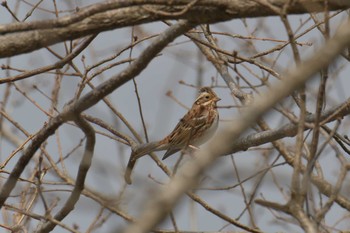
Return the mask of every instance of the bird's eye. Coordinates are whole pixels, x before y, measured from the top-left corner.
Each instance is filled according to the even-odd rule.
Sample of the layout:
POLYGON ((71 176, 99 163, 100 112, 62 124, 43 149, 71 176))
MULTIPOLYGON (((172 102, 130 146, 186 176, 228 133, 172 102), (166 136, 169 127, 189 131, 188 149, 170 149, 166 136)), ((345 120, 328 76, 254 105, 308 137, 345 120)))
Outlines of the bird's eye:
POLYGON ((209 96, 205 96, 206 99, 209 99, 209 96))

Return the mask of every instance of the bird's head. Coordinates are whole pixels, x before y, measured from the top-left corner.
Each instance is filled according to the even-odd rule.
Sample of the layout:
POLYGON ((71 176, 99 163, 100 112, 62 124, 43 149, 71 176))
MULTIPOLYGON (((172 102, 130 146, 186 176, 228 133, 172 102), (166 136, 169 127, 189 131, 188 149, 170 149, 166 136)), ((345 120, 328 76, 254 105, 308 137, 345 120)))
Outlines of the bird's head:
POLYGON ((203 87, 201 88, 200 88, 198 97, 197 98, 195 101, 195 104, 200 105, 209 105, 211 104, 216 105, 216 101, 217 102, 221 100, 216 94, 210 87, 203 87))

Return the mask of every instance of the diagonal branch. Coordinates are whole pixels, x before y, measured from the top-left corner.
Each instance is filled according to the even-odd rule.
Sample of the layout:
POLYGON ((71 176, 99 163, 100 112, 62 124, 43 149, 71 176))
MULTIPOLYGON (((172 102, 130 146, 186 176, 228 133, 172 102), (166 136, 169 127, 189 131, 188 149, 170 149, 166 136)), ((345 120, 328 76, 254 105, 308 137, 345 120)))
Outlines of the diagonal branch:
POLYGON ((155 226, 163 220, 181 197, 186 192, 196 185, 201 174, 205 170, 214 162, 216 158, 231 148, 233 139, 238 138, 246 129, 252 125, 265 113, 277 103, 297 89, 301 86, 317 72, 334 61, 337 57, 346 47, 350 45, 350 21, 339 29, 333 38, 328 41, 323 48, 312 57, 301 64, 294 71, 287 74, 283 82, 277 84, 270 90, 279 90, 273 92, 269 91, 263 95, 245 109, 243 109, 240 117, 235 118, 232 122, 239 122, 239 124, 229 124, 209 142, 207 146, 196 154, 196 159, 189 161, 173 179, 159 191, 157 196, 153 196, 137 222, 133 224, 124 231, 127 233, 135 233, 148 232, 155 228, 155 226))
POLYGON ((32 142, 24 152, 16 164, 9 177, 2 187, 0 194, 0 208, 1 208, 9 196, 16 184, 21 174, 37 150, 44 141, 46 141, 49 136, 53 134, 58 127, 69 120, 73 120, 76 115, 91 107, 113 91, 141 73, 158 53, 172 41, 176 38, 192 28, 194 25, 186 21, 180 21, 180 22, 170 27, 153 41, 130 66, 120 73, 112 77, 105 82, 101 84, 81 98, 73 102, 64 109, 64 111, 57 116, 50 119, 36 135, 33 139, 32 142))
POLYGON ((0 85, 4 83, 14 82, 20 80, 39 74, 52 70, 62 68, 62 67, 70 62, 84 50, 92 41, 96 38, 97 34, 88 37, 77 49, 70 53, 62 59, 60 61, 56 62, 53 64, 33 70, 25 72, 22 73, 17 75, 5 78, 0 79, 0 85))

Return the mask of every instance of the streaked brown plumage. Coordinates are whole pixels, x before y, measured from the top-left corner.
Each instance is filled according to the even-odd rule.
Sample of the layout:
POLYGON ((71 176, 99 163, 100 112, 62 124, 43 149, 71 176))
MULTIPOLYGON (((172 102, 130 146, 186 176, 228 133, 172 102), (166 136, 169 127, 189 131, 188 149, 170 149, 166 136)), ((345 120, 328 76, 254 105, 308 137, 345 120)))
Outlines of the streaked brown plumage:
POLYGON ((216 104, 220 99, 210 87, 202 87, 199 92, 199 95, 192 106, 192 107, 187 113, 179 122, 171 133, 163 139, 159 141, 142 144, 140 145, 132 151, 127 167, 125 175, 125 181, 129 184, 131 184, 131 173, 137 159, 151 152, 156 151, 167 150, 163 157, 163 160, 175 153, 190 146, 198 146, 202 144, 212 137, 216 130, 217 129, 219 116, 216 104))

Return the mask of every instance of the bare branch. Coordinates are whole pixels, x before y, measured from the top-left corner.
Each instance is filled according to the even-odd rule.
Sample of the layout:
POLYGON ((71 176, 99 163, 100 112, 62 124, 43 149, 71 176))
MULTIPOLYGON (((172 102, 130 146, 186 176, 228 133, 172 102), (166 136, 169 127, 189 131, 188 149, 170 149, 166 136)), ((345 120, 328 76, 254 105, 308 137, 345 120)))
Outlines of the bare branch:
POLYGON ((169 184, 162 188, 158 196, 149 202, 148 210, 143 212, 138 221, 125 230, 126 233, 150 232, 166 215, 183 194, 197 183, 200 174, 214 162, 215 158, 228 151, 231 147, 231 138, 236 138, 257 120, 264 113, 272 107, 279 101, 298 88, 315 73, 329 64, 350 44, 350 21, 340 28, 335 36, 326 43, 326 45, 311 58, 303 63, 294 71, 286 75, 284 82, 277 85, 272 89, 280 91, 272 93, 267 93, 248 107, 242 111, 241 116, 233 120, 233 122, 240 122, 240 124, 229 125, 219 134, 202 150, 198 153, 196 159, 184 165, 180 172, 173 178, 169 184))
MULTIPOLYGON (((78 172, 74 188, 70 196, 67 200, 65 204, 60 210, 53 218, 60 221, 66 217, 74 208, 75 205, 79 199, 84 188, 85 180, 89 169, 91 165, 92 159, 94 152, 96 138, 95 140, 95 132, 93 128, 80 116, 76 116, 75 122, 82 130, 86 136, 86 140, 85 149, 81 162, 79 166, 78 172)), ((46 232, 50 232, 56 225, 53 221, 48 221, 37 231, 41 233, 46 232)))
MULTIPOLYGON (((92 34, 123 27, 162 20, 173 19, 185 19, 196 24, 213 23, 237 18, 248 17, 255 17, 276 15, 276 13, 269 8, 265 7, 254 1, 246 1, 204 0, 195 2, 189 9, 187 5, 194 1, 184 0, 170 1, 164 0, 141 0, 119 1, 115 0, 89 6, 76 12, 71 15, 53 20, 49 20, 26 23, 17 23, 6 25, 0 27, 0 32, 3 36, 0 37, 0 57, 7 57, 29 52, 67 40, 72 40, 92 34), (167 14, 162 14, 159 12, 167 12, 167 14)), ((288 7, 288 12, 292 14, 299 14, 322 11, 325 0, 299 0, 294 2, 288 7)), ((329 10, 344 10, 350 8, 350 3, 346 1, 334 0, 329 0, 329 10)), ((282 7, 288 0, 275 0, 270 3, 276 7, 282 7)))
POLYGON ((193 25, 185 21, 181 21, 171 27, 162 34, 149 46, 142 53, 130 66, 119 74, 111 78, 97 87, 97 88, 93 90, 68 106, 66 108, 62 113, 55 117, 50 119, 48 123, 40 130, 18 161, 11 173, 5 184, 4 184, 0 193, 0 207, 4 204, 10 193, 16 184, 20 175, 36 151, 47 138, 54 133, 57 128, 65 122, 74 119, 75 115, 80 113, 85 110, 94 105, 104 97, 140 73, 149 63, 164 47, 178 36, 184 33, 193 27, 193 25))

